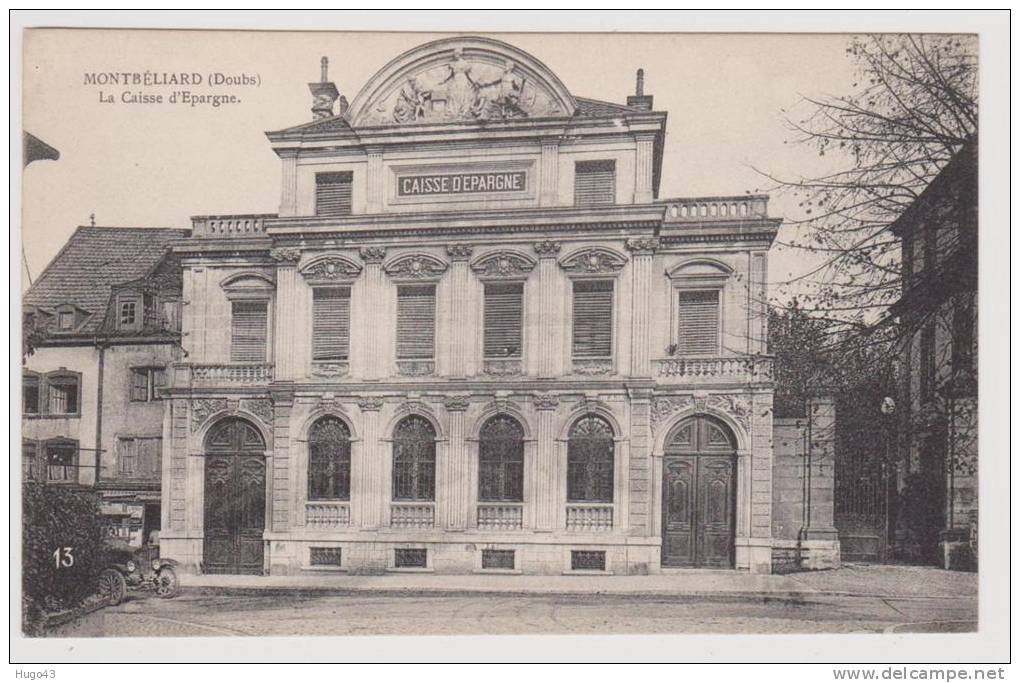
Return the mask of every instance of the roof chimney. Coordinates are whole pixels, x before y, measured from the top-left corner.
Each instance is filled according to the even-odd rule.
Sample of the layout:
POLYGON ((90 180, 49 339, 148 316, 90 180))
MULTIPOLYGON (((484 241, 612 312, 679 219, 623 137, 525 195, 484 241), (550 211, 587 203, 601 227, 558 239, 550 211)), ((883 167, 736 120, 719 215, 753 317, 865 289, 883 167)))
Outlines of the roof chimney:
POLYGON ((653 106, 653 95, 644 95, 644 72, 643 68, 639 68, 636 73, 636 84, 635 95, 627 97, 627 106, 645 111, 651 111, 653 106))
POLYGON ((339 93, 334 83, 328 81, 328 58, 324 56, 320 60, 321 68, 321 75, 320 82, 314 83, 309 83, 309 88, 313 97, 313 104, 311 109, 314 120, 333 117, 333 104, 339 98, 339 93))

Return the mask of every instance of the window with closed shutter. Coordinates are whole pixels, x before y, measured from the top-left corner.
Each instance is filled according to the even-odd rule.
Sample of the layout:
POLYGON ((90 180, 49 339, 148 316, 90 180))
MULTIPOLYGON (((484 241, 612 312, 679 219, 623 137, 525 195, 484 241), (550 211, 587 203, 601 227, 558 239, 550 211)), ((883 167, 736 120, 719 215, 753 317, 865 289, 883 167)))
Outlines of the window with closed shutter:
POLYGON ((333 216, 350 215, 352 211, 352 172, 347 172, 316 173, 316 215, 323 216, 333 216))
POLYGON ((613 292, 614 288, 613 281, 578 281, 573 284, 573 356, 580 358, 606 358, 612 355, 613 292))
POLYGON ((681 355, 709 355, 719 353, 719 290, 700 290, 698 291, 681 291, 679 295, 678 318, 678 337, 677 352, 681 355))
POLYGON ((435 318, 435 285, 407 285, 398 287, 397 324, 397 357, 401 359, 432 359, 434 354, 435 318))
POLYGON ((350 288, 315 288, 313 295, 313 360, 347 360, 349 352, 350 307, 350 288))
POLYGON ((268 307, 267 302, 233 301, 232 309, 231 362, 265 362, 267 347, 267 313, 268 307))
POLYGON ((485 284, 484 301, 484 354, 486 358, 520 358, 522 350, 523 300, 523 283, 518 283, 485 284))
POLYGON ((615 203, 615 160, 600 160, 598 161, 582 161, 575 164, 574 204, 578 206, 607 205, 615 203))

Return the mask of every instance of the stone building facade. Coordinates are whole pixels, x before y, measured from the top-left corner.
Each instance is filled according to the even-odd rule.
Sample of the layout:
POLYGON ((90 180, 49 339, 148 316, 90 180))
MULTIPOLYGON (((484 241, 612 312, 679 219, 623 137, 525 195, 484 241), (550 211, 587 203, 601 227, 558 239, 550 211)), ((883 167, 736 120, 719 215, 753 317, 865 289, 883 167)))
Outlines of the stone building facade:
POLYGON ((278 215, 196 216, 191 237, 173 247, 183 269, 183 360, 170 367, 164 422, 162 553, 198 571, 233 573, 432 571, 658 573, 676 567, 725 567, 768 573, 773 557, 773 436, 771 359, 765 355, 767 253, 781 220, 767 215, 767 197, 754 195, 659 199, 666 121, 640 83, 624 105, 576 97, 537 59, 505 43, 482 38, 454 38, 419 46, 390 61, 348 104, 322 68, 310 123, 266 134, 284 169, 278 215))

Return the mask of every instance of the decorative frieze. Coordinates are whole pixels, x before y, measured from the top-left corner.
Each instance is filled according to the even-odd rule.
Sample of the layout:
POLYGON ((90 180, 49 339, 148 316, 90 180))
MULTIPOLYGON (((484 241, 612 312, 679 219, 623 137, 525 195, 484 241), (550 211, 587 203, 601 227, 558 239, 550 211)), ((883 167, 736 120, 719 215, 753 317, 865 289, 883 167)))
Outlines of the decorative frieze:
POLYGON ((227 401, 223 399, 202 398, 191 401, 191 430, 193 433, 214 414, 221 412, 227 409, 227 401))
POLYGON ((535 395, 532 400, 533 405, 536 410, 545 411, 555 410, 559 404, 559 398, 554 395, 535 395))
POLYGON ((708 406, 734 417, 745 429, 749 429, 750 418, 752 410, 750 401, 747 395, 743 394, 715 394, 708 397, 707 402, 708 406))
POLYGON ((560 266, 570 274, 614 274, 619 272, 626 263, 626 258, 617 252, 601 247, 592 247, 573 252, 560 261, 560 266))
POLYGON ((266 425, 272 426, 274 413, 273 404, 268 398, 259 398, 257 399, 242 399, 239 406, 241 410, 244 410, 256 416, 266 425))
POLYGON ((517 358, 506 358, 504 359, 485 359, 483 365, 484 374, 498 376, 513 376, 523 374, 523 364, 521 359, 517 358))
POLYGON ((399 257, 384 266, 385 273, 394 279, 409 280, 429 280, 438 279, 447 270, 448 264, 433 256, 425 254, 411 254, 399 257))
POLYGON ((509 279, 520 278, 526 278, 534 268, 536 264, 533 260, 521 254, 510 251, 501 251, 493 253, 486 254, 471 265, 472 270, 481 278, 505 278, 509 279))
POLYGON ((573 373, 581 375, 590 376, 611 375, 613 371, 613 363, 611 359, 573 359, 573 373))
POLYGON ((464 412, 470 407, 470 401, 468 397, 449 397, 444 402, 444 407, 449 412, 464 412))
POLYGON ((647 238, 636 238, 627 240, 626 245, 627 249, 636 255, 649 255, 654 253, 658 248, 660 244, 660 239, 652 236, 647 238))
POLYGON ((652 401, 651 414, 651 419, 653 426, 656 426, 671 416, 681 411, 691 408, 694 404, 694 400, 692 396, 672 396, 670 397, 657 397, 652 401))
POLYGON ((362 398, 357 403, 361 412, 378 412, 384 404, 384 400, 377 398, 362 398))
POLYGON ((368 263, 381 263, 385 257, 386 251, 386 247, 376 246, 368 246, 359 249, 359 254, 362 260, 368 263))
POLYGON ((311 372, 312 377, 318 379, 336 379, 344 377, 349 374, 349 363, 346 361, 331 361, 327 362, 317 361, 312 363, 311 372))
POLYGON ((421 376, 427 376, 435 374, 435 362, 432 360, 397 360, 397 373, 403 376, 410 376, 414 377, 421 376))

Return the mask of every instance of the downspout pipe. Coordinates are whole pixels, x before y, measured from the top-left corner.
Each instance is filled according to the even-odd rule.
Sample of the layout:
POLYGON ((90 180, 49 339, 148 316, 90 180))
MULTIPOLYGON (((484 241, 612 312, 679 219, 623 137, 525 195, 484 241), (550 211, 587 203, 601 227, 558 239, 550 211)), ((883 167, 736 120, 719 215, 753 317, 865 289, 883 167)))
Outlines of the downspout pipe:
POLYGON ((93 487, 97 489, 100 482, 101 472, 102 442, 103 414, 103 397, 106 344, 102 343, 97 340, 98 356, 97 383, 97 398, 94 461, 94 480, 93 487))

